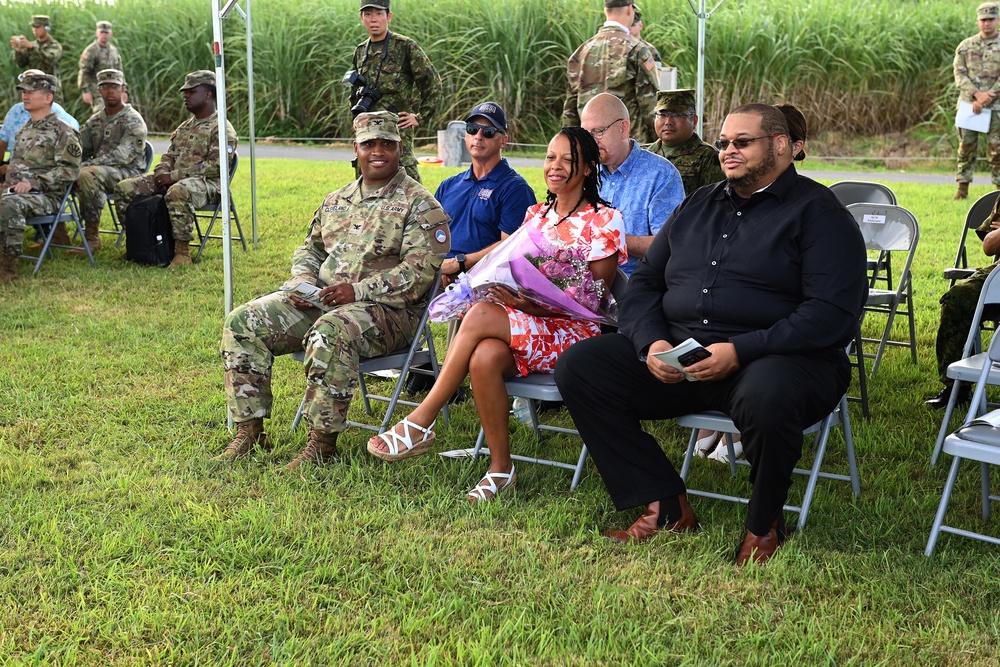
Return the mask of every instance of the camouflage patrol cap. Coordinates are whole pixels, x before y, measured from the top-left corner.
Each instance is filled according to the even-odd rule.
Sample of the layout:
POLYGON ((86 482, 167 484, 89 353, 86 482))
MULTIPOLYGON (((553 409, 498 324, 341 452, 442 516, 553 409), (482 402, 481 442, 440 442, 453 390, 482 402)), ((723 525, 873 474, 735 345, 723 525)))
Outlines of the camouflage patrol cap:
POLYGON ((977 15, 979 19, 983 19, 998 18, 1000 11, 996 2, 987 2, 980 5, 977 9, 977 15))
POLYGON ((105 69, 97 72, 97 81, 99 86, 105 84, 114 84, 124 86, 125 84, 124 74, 120 70, 114 69, 105 69))
POLYGON ((633 0, 604 0, 604 7, 607 9, 613 8, 626 7, 634 5, 633 0))
POLYGON ((696 107, 695 89, 676 89, 678 90, 662 91, 658 91, 654 112, 664 111, 674 113, 685 113, 696 107))
POLYGON ((31 27, 49 27, 51 24, 49 16, 45 15, 33 15, 31 23, 31 27))
POLYGON ((216 86, 216 77, 214 71, 204 70, 197 70, 186 75, 184 84, 178 89, 181 91, 192 89, 202 85, 216 86))
POLYGON ((353 126, 355 133, 355 141, 359 143, 375 139, 383 139, 396 142, 401 142, 398 126, 398 116, 394 113, 387 111, 361 113, 354 119, 353 126))
POLYGON ((33 91, 42 90, 55 94, 58 87, 58 83, 56 77, 45 73, 39 70, 27 70, 18 77, 19 82, 15 89, 25 91, 33 91))
POLYGON ((362 11, 367 8, 385 9, 388 13, 390 9, 390 0, 360 0, 360 6, 359 11, 362 11))
POLYGON ((97 21, 96 26, 97 30, 101 32, 112 32, 112 24, 107 21, 97 21))
POLYGON ((636 25, 642 21, 642 13, 638 5, 633 4, 634 12, 634 17, 632 25, 636 25))

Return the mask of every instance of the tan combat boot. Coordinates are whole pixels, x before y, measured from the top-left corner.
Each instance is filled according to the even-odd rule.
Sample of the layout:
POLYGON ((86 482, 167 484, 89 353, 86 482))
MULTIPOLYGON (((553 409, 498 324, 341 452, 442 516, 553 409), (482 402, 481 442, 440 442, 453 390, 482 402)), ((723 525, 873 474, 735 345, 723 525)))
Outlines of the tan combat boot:
POLYGON ((309 433, 306 446, 300 454, 280 470, 286 472, 293 472, 299 469, 304 463, 313 463, 320 465, 338 454, 336 444, 338 433, 322 433, 311 429, 309 433))
POLYGON ((190 256, 190 249, 189 242, 185 241, 176 241, 175 244, 174 256, 167 268, 172 269, 182 266, 192 264, 192 260, 190 256))
POLYGON ((954 195, 953 200, 963 200, 968 198, 969 183, 959 182, 956 194, 954 195))
POLYGON ((52 238, 51 244, 56 245, 63 245, 70 246, 71 242, 64 222, 59 222, 52 238))
POLYGON ((0 285, 10 283, 18 278, 17 265, 18 257, 0 252, 0 285))
MULTIPOLYGON (((86 222, 85 227, 84 236, 91 251, 95 252, 100 248, 101 242, 99 236, 99 222, 86 222)), ((69 251, 74 254, 85 254, 85 251, 82 246, 69 251)))
POLYGON ((263 428, 263 419, 253 419, 249 421, 236 424, 236 432, 235 436, 222 453, 211 460, 221 462, 234 460, 249 454, 257 445, 266 450, 271 449, 271 444, 263 428))

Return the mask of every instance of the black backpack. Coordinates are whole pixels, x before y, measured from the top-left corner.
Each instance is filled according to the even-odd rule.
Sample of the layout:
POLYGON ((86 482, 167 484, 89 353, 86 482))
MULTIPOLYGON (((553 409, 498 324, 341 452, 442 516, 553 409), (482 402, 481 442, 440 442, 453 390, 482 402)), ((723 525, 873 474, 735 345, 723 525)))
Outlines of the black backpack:
POLYGON ((126 259, 139 264, 165 266, 172 260, 174 252, 174 242, 171 225, 163 194, 154 193, 137 195, 127 207, 124 221, 126 237, 126 259))

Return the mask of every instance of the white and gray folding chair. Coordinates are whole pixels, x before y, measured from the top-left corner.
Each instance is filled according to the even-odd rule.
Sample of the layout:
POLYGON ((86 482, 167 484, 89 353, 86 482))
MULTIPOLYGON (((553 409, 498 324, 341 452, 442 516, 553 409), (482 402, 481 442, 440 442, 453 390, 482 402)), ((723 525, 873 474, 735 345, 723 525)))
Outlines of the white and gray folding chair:
POLYGON ((905 253, 905 261, 902 270, 898 276, 895 289, 880 289, 870 288, 862 319, 869 313, 886 314, 886 323, 879 338, 862 338, 864 342, 878 343, 875 355, 865 355, 874 359, 871 374, 876 373, 887 345, 909 347, 913 364, 917 362, 911 266, 919 238, 919 226, 913 214, 900 206, 864 204, 853 204, 847 207, 857 222, 864 238, 867 249, 880 253, 905 253), (898 314, 907 319, 909 330, 908 341, 891 340, 893 321, 898 314))
POLYGON ((1000 191, 993 191, 982 196, 973 203, 967 214, 958 245, 954 262, 952 268, 944 269, 943 277, 950 282, 950 286, 954 286, 956 281, 970 277, 977 269, 968 267, 968 258, 966 248, 966 242, 969 231, 977 229, 991 214, 1000 191))
MULTIPOLYGON (((117 235, 115 246, 120 247, 125 233, 124 220, 119 220, 115 206, 113 194, 107 196, 107 201, 109 212, 113 225, 113 229, 100 229, 98 233, 113 234, 117 235)), ((155 153, 153 145, 147 140, 144 149, 144 166, 143 173, 148 173, 152 165, 154 159, 155 153)))
MULTIPOLYGON (((209 204, 196 209, 195 226, 199 241, 199 249, 192 260, 198 261, 209 239, 223 239, 222 235, 212 235, 212 229, 221 212, 221 201, 217 204, 209 204), (202 233, 199 219, 210 219, 206 231, 202 233), (203 213, 211 213, 211 215, 200 215, 203 213)), ((236 235, 231 237, 231 241, 238 241, 242 244, 243 250, 247 251, 247 246, 240 223, 237 210, 232 195, 231 185, 238 167, 238 155, 233 152, 229 174, 230 193, 229 200, 230 215, 236 227, 236 235)))
MULTIPOLYGON (((987 276, 981 292, 963 350, 961 359, 949 365, 946 374, 948 379, 953 380, 952 390, 945 411, 932 455, 931 466, 936 464, 946 437, 958 398, 960 384, 964 382, 971 383, 979 381, 988 354, 983 352, 981 322, 985 307, 989 305, 1000 305, 1000 271, 995 270, 987 276)), ((988 408, 987 404, 972 401, 965 422, 970 421, 988 408)), ((1000 369, 992 369, 986 377, 986 384, 1000 385, 1000 369)))
MULTIPOLYGON (((536 440, 541 441, 541 431, 567 434, 579 436, 579 430, 547 424, 541 424, 537 408, 539 401, 561 402, 562 398, 552 374, 542 373, 530 373, 526 376, 514 377, 504 382, 508 396, 527 399, 536 440)), ((560 468, 573 471, 570 489, 575 489, 581 479, 588 452, 584 442, 575 463, 511 454, 512 459, 560 468)), ((628 276, 619 267, 611 291, 616 300, 620 302, 628 283, 628 276)), ((485 432, 481 427, 472 454, 472 458, 478 458, 485 443, 485 432)))
POLYGON ((81 219, 72 196, 73 183, 66 190, 56 211, 51 214, 33 217, 26 219, 26 226, 34 226, 44 238, 42 247, 38 256, 21 254, 19 258, 35 261, 33 275, 37 273, 46 256, 53 257, 52 248, 79 249, 78 246, 57 244, 52 242, 58 223, 72 222, 77 226, 73 236, 79 236, 83 247, 90 262, 94 265, 95 261, 91 250, 83 232, 81 219))
MULTIPOLYGON (((816 453, 810 470, 795 468, 794 473, 807 476, 807 483, 801 506, 785 505, 783 510, 798 513, 797 530, 803 530, 819 478, 851 482, 854 498, 860 498, 860 486, 854 448, 854 444, 846 396, 843 396, 835 409, 822 420, 803 430, 804 435, 815 434, 816 453), (838 423, 843 429, 849 474, 845 475, 823 471, 822 466, 831 430, 838 423)), ((732 434, 739 431, 728 416, 719 411, 706 411, 683 416, 676 419, 679 426, 692 429, 680 476, 686 482, 691 468, 698 431, 702 429, 723 433, 732 475, 737 475, 738 466, 750 466, 749 461, 737 460, 733 446, 732 434)), ((692 489, 688 487, 687 494, 747 504, 750 498, 692 489)))
MULTIPOLYGON (((392 418, 397 406, 402 405, 416 407, 418 403, 401 398, 401 394, 405 386, 408 373, 417 373, 437 378, 440 367, 436 353, 429 318, 429 303, 438 293, 440 285, 440 271, 435 275, 434 284, 428 293, 428 306, 423 311, 414 339, 407 348, 376 357, 361 359, 358 377, 358 388, 356 393, 361 395, 366 413, 370 416, 374 416, 372 401, 387 403, 385 412, 380 424, 376 425, 362 422, 346 421, 348 425, 383 433, 390 427, 392 418), (379 395, 371 392, 366 381, 366 376, 379 374, 386 371, 399 371, 399 375, 395 378, 392 396, 379 395)), ((305 405, 304 396, 290 428, 294 430, 300 423, 305 405)), ((291 355, 296 361, 303 361, 305 356, 304 352, 296 352, 291 355)), ((448 407, 446 404, 442 411, 446 423, 451 419, 448 407)))
MULTIPOLYGON (((991 513, 990 503, 1000 501, 1000 496, 990 494, 990 465, 1000 465, 1000 410, 995 410, 976 419, 970 409, 970 415, 963 426, 945 438, 943 448, 944 452, 954 457, 925 549, 925 556, 931 556, 941 531, 999 545, 1000 538, 943 524, 961 463, 965 459, 980 462, 982 512, 983 522, 988 521, 991 513)), ((985 391, 991 375, 1000 372, 1000 340, 995 335, 986 354, 986 360, 976 381, 977 385, 971 404, 977 406, 985 405, 985 391)))
MULTIPOLYGON (((884 184, 868 181, 841 181, 829 185, 830 189, 845 207, 860 203, 897 205, 897 199, 892 190, 884 184)), ((885 251, 876 258, 868 259, 867 268, 869 274, 870 286, 874 288, 878 282, 885 282, 885 289, 892 289, 892 276, 891 255, 885 251)))

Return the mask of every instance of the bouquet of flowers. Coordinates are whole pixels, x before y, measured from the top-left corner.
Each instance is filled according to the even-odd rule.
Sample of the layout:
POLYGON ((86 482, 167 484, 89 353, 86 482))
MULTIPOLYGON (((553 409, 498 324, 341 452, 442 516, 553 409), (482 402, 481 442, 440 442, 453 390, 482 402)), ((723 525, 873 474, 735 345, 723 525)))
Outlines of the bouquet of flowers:
POLYGON ((463 273, 430 303, 430 319, 437 323, 461 317, 473 302, 488 300, 489 288, 503 284, 522 296, 558 315, 613 324, 617 323, 617 304, 603 280, 595 280, 582 250, 553 246, 535 227, 523 226, 483 258, 467 273, 463 273))

